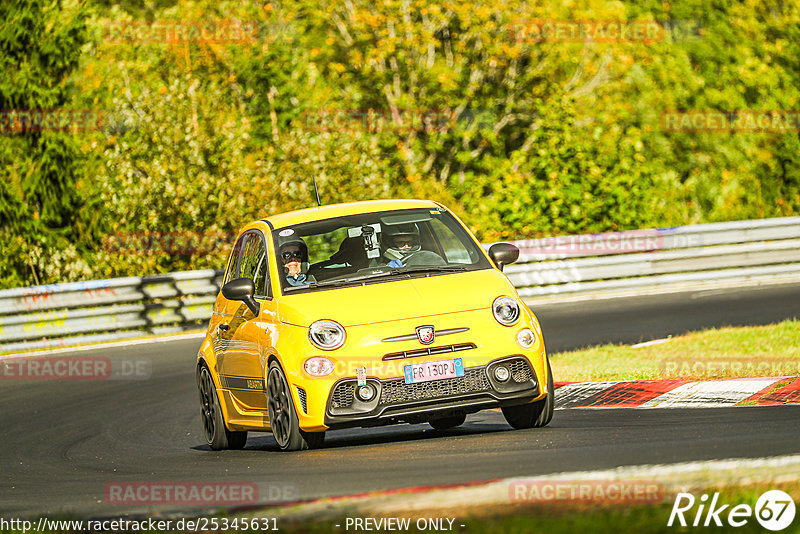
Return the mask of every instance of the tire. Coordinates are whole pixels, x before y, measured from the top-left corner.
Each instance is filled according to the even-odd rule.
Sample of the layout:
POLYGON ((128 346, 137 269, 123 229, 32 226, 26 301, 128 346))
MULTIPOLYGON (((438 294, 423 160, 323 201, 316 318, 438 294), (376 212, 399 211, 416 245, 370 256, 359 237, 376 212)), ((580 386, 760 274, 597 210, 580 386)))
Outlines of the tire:
POLYGON ((300 432, 307 444, 309 449, 315 449, 321 447, 325 439, 326 432, 306 432, 301 430, 300 432))
POLYGON ((267 399, 269 419, 273 435, 280 449, 284 451, 295 451, 316 448, 322 445, 325 437, 325 432, 307 432, 300 430, 298 418, 293 402, 289 387, 284 374, 279 364, 274 361, 269 365, 267 377, 267 399))
POLYGON ((434 429, 439 430, 445 430, 453 428, 461 425, 465 422, 466 414, 460 414, 437 419, 430 420, 428 422, 434 429))
POLYGON ((516 429, 521 429, 543 427, 549 424, 553 416, 554 406, 554 386, 552 372, 548 358, 547 367, 548 376, 547 385, 547 389, 548 393, 546 398, 535 402, 516 406, 503 407, 502 410, 504 416, 509 425, 516 429))
POLYGON ((216 389, 207 366, 202 365, 198 385, 201 407, 201 415, 206 442, 213 450, 236 449, 241 449, 245 446, 247 439, 247 431, 229 431, 225 424, 216 389))

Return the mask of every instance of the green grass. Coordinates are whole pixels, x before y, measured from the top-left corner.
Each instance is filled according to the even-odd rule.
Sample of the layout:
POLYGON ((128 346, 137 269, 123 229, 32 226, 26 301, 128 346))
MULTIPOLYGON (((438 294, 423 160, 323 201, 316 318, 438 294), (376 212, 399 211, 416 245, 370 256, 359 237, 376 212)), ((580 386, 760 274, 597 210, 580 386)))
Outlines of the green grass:
POLYGON ((627 345, 608 345, 550 355, 555 382, 618 380, 650 380, 668 378, 711 379, 762 376, 790 376, 800 374, 800 320, 790 320, 778 324, 765 326, 713 329, 675 337, 666 343, 637 348, 627 345))

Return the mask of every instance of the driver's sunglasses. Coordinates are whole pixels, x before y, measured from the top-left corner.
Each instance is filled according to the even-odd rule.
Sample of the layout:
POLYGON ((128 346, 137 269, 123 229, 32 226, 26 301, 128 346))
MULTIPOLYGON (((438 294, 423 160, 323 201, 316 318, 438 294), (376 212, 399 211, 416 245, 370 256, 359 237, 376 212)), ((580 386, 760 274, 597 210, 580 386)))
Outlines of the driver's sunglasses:
POLYGON ((414 240, 413 238, 395 238, 394 241, 395 246, 399 247, 407 245, 409 246, 413 246, 414 240))
POLYGON ((286 251, 282 252, 282 256, 283 260, 288 260, 294 257, 295 259, 302 260, 302 253, 299 249, 294 251, 286 251))

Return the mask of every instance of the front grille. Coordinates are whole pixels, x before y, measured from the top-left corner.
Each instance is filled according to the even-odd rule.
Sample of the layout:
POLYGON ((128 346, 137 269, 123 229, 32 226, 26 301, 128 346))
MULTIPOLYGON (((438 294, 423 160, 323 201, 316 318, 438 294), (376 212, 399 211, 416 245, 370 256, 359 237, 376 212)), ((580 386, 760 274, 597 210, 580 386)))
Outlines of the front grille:
POLYGON ((382 359, 384 361, 433 355, 462 351, 476 348, 475 343, 462 343, 442 346, 422 348, 406 351, 402 351, 385 354, 382 359))
POLYGON ((490 390, 491 386, 483 367, 479 368, 465 369, 465 376, 448 379, 408 384, 402 378, 382 382, 380 405, 398 404, 408 402, 480 392, 490 390))
POLYGON ((302 409, 304 413, 308 413, 307 410, 307 396, 306 391, 302 388, 298 386, 297 387, 298 395, 301 405, 302 409))
POLYGON ((353 403, 354 399, 355 382, 344 382, 338 384, 335 388, 331 400, 331 406, 334 408, 347 408, 353 403))
POLYGON ((534 379, 533 372, 525 359, 514 359, 510 366, 511 375, 514 382, 521 383, 529 381, 534 379))

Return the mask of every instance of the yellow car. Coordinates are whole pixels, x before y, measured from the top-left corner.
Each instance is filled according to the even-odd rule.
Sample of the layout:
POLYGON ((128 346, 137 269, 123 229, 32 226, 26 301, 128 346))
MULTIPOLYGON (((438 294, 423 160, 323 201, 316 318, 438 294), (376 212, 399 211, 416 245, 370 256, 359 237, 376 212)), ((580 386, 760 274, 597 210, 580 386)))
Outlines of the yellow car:
POLYGON ((212 449, 243 448, 249 431, 271 432, 282 451, 320 447, 328 429, 426 422, 438 430, 462 425, 467 414, 499 406, 512 428, 527 428, 548 425, 553 413, 553 382, 539 323, 501 269, 518 259, 519 249, 508 243, 494 244, 487 253, 463 223, 440 203, 417 200, 389 200, 350 203, 304 209, 256 221, 245 226, 233 249, 207 331, 198 354, 197 377, 205 436, 212 449))

